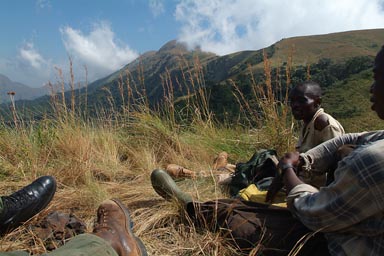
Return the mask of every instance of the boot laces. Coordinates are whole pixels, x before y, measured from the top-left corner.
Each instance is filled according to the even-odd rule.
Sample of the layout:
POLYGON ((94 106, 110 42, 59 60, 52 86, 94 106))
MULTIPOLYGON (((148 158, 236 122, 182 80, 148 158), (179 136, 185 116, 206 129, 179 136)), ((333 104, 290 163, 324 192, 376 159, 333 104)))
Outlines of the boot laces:
POLYGON ((35 200, 36 199, 34 195, 29 193, 24 189, 21 190, 16 192, 8 196, 6 196, 2 197, 3 205, 4 205, 4 209, 7 209, 7 211, 18 211, 35 200))
POLYGON ((109 227, 108 222, 108 210, 107 210, 104 208, 100 208, 99 210, 99 214, 97 223, 95 225, 94 231, 97 232, 105 229, 109 231, 113 230, 109 227))

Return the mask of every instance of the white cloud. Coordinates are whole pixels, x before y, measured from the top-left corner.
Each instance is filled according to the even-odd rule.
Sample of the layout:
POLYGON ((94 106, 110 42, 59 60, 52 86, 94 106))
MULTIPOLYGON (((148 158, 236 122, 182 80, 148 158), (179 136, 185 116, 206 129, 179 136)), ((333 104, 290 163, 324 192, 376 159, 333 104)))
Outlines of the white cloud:
POLYGON ((0 59, 0 67, 1 73, 5 74, 14 81, 20 82, 33 87, 38 87, 49 81, 52 71, 51 66, 52 68, 51 60, 44 58, 35 47, 33 42, 31 41, 23 44, 18 50, 18 54, 16 58, 0 59))
POLYGON ((259 49, 267 46, 283 38, 297 36, 319 34, 352 30, 384 27, 383 0, 313 0, 309 1, 305 0, 278 1, 273 0, 181 0, 176 8, 175 17, 181 24, 179 40, 185 42, 191 47, 200 46, 204 50, 220 54, 224 54, 247 49, 259 49))
POLYGON ((13 81, 16 81, 32 87, 41 87, 50 80, 52 73, 52 67, 51 60, 44 58, 35 47, 33 42, 32 41, 24 43, 18 50, 18 53, 16 57, 0 58, 0 73, 5 75, 13 81))
POLYGON ((29 42, 19 49, 19 58, 23 61, 27 63, 32 67, 36 69, 40 69, 47 63, 37 50, 35 48, 33 43, 29 42))
POLYGON ((62 38, 66 49, 75 62, 80 62, 87 67, 90 80, 99 78, 119 69, 133 60, 138 57, 138 54, 127 46, 116 40, 115 35, 109 24, 105 22, 100 22, 102 23, 95 24, 92 30, 89 34, 85 34, 81 31, 68 26, 61 29, 62 38))
POLYGON ((165 11, 164 5, 162 0, 149 0, 149 6, 152 13, 155 17, 159 16, 159 15, 164 13, 165 11))

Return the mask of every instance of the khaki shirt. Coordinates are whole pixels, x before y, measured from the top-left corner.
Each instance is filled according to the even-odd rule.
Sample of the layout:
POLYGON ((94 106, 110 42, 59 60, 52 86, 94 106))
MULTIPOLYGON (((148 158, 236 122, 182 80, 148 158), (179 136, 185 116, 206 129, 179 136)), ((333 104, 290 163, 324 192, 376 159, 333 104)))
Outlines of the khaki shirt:
MULTIPOLYGON (((340 123, 330 115, 324 112, 324 111, 321 107, 315 114, 310 122, 306 126, 301 129, 299 140, 296 146, 296 150, 303 153, 326 141, 339 136, 345 134, 344 129, 340 123), (316 118, 323 114, 325 114, 328 118, 330 124, 320 131, 315 129, 315 126, 314 126, 316 118)), ((322 173, 315 173, 313 170, 312 172, 301 175, 305 175, 301 177, 305 182, 318 187, 324 186, 326 182, 326 176, 322 173)))
POLYGON ((296 150, 303 153, 328 140, 345 134, 344 129, 340 123, 330 115, 324 112, 324 111, 321 107, 315 114, 310 122, 306 126, 301 129, 299 140, 296 146, 296 150), (317 117, 321 115, 321 114, 325 114, 328 118, 330 124, 320 131, 315 129, 314 125, 317 117))

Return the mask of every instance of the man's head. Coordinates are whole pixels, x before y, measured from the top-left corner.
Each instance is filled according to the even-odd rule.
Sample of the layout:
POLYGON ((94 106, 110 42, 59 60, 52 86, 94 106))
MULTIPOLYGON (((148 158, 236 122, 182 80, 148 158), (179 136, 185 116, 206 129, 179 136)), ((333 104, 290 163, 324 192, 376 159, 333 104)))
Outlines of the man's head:
POLYGON ((310 121, 316 112, 320 107, 321 101, 321 94, 322 94, 320 86, 315 82, 311 81, 307 81, 294 87, 291 91, 289 95, 290 104, 294 118, 298 120, 302 120, 306 123, 310 122, 310 121))
POLYGON ((376 56, 373 70, 374 76, 374 81, 371 87, 370 91, 372 95, 371 97, 371 101, 373 104, 371 108, 375 111, 379 117, 379 118, 384 120, 384 46, 383 46, 376 56))

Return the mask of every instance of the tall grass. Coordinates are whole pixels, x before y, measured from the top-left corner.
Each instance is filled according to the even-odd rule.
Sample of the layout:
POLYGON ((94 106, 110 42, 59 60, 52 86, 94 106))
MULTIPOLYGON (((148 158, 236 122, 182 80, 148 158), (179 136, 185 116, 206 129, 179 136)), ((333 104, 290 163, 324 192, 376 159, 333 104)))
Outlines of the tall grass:
POLYGON ((293 150, 294 140, 293 120, 290 114, 290 109, 288 105, 288 93, 291 85, 290 80, 290 70, 292 67, 292 57, 289 58, 286 67, 284 77, 285 82, 283 87, 279 66, 276 70, 276 77, 272 77, 271 63, 264 51, 264 74, 265 78, 263 83, 257 82, 250 67, 249 72, 251 79, 252 100, 248 100, 248 95, 244 95, 239 86, 233 81, 230 81, 235 90, 234 95, 239 103, 244 114, 251 124, 256 124, 256 128, 249 131, 258 135, 258 141, 261 147, 267 147, 276 149, 280 153, 288 152, 293 150), (275 79, 274 84, 272 79, 275 79))
MULTIPOLYGON (((186 225, 187 221, 175 202, 166 202, 153 191, 149 179, 151 171, 156 168, 163 168, 169 163, 177 163, 194 170, 210 170, 214 155, 223 150, 231 153, 230 160, 234 162, 247 160, 255 150, 261 147, 270 146, 282 151, 290 148, 292 141, 292 129, 286 105, 287 95, 284 90, 283 99, 275 94, 276 90, 272 86, 270 63, 265 59, 266 82, 260 85, 253 79, 253 97, 259 109, 256 113, 238 87, 234 82, 235 94, 242 109, 257 121, 258 126, 251 129, 246 127, 224 126, 215 121, 209 106, 209 92, 206 88, 203 73, 203 66, 196 57, 192 66, 181 58, 180 67, 182 74, 182 81, 172 79, 169 69, 163 75, 163 98, 161 104, 150 108, 146 93, 143 66, 139 64, 139 78, 133 78, 129 70, 123 70, 117 83, 120 101, 116 100, 109 91, 108 95, 109 108, 99 109, 97 118, 87 117, 87 95, 77 102, 74 87, 75 79, 70 60, 70 80, 71 90, 69 103, 65 98, 63 71, 56 67, 61 92, 57 94, 52 89, 51 102, 55 117, 27 123, 15 129, 4 123, 0 129, 0 186, 2 194, 6 195, 27 184, 40 175, 52 175, 58 180, 58 190, 49 208, 33 219, 0 240, 0 250, 26 249, 33 253, 45 252, 44 241, 34 232, 33 225, 37 223, 51 211, 72 212, 86 222, 88 231, 92 230, 96 207, 102 200, 113 197, 119 198, 129 207, 135 224, 134 231, 140 236, 147 247, 150 255, 237 255, 236 248, 229 246, 218 234, 197 230, 191 225, 186 225), (177 92, 186 92, 182 99, 185 103, 181 109, 174 107, 180 99, 177 92)), ((214 179, 198 177, 194 180, 181 180, 177 181, 181 188, 200 200, 216 199, 224 196, 214 179)))

